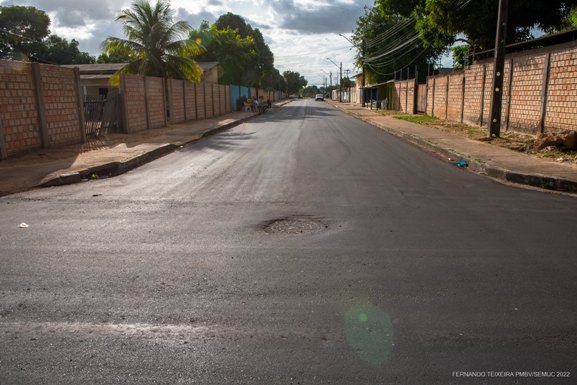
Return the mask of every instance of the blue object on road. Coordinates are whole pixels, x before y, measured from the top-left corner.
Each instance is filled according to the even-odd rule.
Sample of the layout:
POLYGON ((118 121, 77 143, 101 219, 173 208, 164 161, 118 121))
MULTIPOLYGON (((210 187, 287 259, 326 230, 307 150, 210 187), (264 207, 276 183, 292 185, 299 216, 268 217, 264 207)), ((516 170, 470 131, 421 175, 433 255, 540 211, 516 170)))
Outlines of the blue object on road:
POLYGON ((466 167, 468 167, 468 162, 465 160, 458 160, 460 161, 456 162, 456 165, 461 168, 466 167))

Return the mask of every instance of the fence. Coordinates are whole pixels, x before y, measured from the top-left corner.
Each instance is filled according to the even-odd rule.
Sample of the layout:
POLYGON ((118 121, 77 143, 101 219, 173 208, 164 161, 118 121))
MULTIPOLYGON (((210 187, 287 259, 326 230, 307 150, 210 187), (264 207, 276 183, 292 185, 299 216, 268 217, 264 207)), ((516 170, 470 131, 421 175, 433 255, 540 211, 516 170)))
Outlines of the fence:
MULTIPOLYGON (((502 127, 507 130, 536 134, 546 131, 577 130, 577 45, 577 41, 565 44, 507 55, 504 73, 502 120, 502 127)), ((420 85, 414 109, 442 119, 486 127, 489 119, 493 70, 493 61, 489 59, 474 64, 461 71, 429 77, 426 85, 420 85)), ((410 112, 411 89, 409 84, 414 81, 395 81, 396 93, 395 97, 396 109, 410 112)))
POLYGON ((29 63, 0 60, 0 159, 28 150, 81 142, 84 138, 82 104, 79 92, 79 73, 73 69, 29 63))
MULTIPOLYGON (((245 87, 228 86, 211 83, 196 84, 187 81, 134 75, 122 75, 120 87, 120 97, 114 97, 113 91, 106 100, 85 100, 80 85, 80 78, 78 69, 32 63, 0 60, 0 160, 16 154, 30 150, 84 142, 89 138, 109 131, 129 133, 168 126, 168 124, 217 117, 237 109, 236 101, 241 94, 235 95, 234 91, 245 87)), ((247 89, 251 95, 258 95, 274 101, 282 98, 282 92, 247 89)))

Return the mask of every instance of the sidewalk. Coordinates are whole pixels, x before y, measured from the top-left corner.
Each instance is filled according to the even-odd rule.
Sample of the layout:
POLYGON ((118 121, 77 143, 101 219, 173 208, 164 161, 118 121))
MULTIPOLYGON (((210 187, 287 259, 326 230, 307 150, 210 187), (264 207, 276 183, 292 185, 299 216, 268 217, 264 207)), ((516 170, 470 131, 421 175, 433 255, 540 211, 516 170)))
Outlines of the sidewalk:
MULTIPOLYGON (((212 132, 227 129, 251 119, 258 114, 250 112, 234 112, 220 117, 171 125, 165 128, 148 130, 132 134, 109 134, 104 138, 92 139, 86 143, 48 149, 37 150, 0 161, 0 196, 28 190, 33 188, 77 183, 85 179, 118 175, 172 152, 181 147, 199 140, 212 132)), ((290 101, 277 102, 274 107, 280 107, 290 101)))
POLYGON ((454 162, 465 159, 470 170, 478 173, 509 182, 558 191, 577 193, 577 166, 564 163, 559 163, 539 158, 497 146, 469 139, 456 134, 448 133, 437 129, 400 120, 379 114, 375 111, 364 108, 359 105, 327 101, 336 107, 353 116, 426 149, 446 159, 450 159, 454 162))

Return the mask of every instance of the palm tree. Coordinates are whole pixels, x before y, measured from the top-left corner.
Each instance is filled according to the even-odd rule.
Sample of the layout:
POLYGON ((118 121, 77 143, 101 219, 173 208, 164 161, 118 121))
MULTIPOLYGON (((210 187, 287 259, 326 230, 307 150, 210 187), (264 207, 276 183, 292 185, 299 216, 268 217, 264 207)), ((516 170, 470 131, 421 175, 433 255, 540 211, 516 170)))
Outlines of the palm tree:
MULTIPOLYGON (((203 72, 193 58, 203 53, 204 49, 195 42, 187 39, 188 34, 191 29, 190 25, 184 21, 173 22, 173 13, 168 0, 160 0, 153 6, 146 0, 135 0, 129 9, 122 10, 116 21, 122 22, 126 39, 108 37, 102 44, 104 53, 108 55, 125 55, 133 59, 120 72, 168 78, 183 79, 199 82, 203 72)), ((118 73, 115 80, 118 81, 118 73)))

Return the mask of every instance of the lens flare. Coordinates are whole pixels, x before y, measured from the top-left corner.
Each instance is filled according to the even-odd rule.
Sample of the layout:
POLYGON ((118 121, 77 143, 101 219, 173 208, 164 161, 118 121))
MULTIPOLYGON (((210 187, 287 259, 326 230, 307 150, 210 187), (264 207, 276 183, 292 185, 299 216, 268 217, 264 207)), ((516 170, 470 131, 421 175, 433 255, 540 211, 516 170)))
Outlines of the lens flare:
POLYGON ((390 356, 393 349, 393 326, 389 317, 381 309, 369 304, 356 305, 347 310, 345 314, 345 333, 349 344, 356 352, 362 360, 374 367, 380 367, 390 356))

